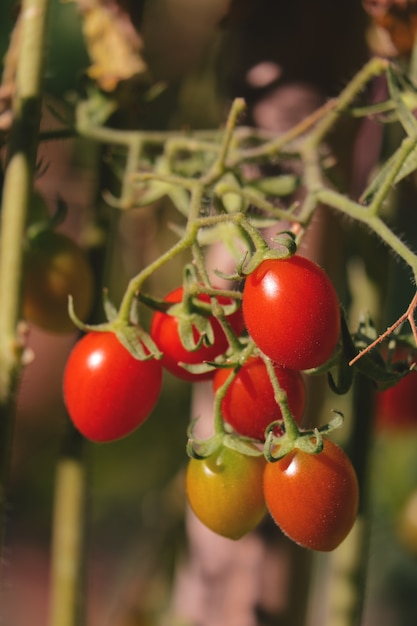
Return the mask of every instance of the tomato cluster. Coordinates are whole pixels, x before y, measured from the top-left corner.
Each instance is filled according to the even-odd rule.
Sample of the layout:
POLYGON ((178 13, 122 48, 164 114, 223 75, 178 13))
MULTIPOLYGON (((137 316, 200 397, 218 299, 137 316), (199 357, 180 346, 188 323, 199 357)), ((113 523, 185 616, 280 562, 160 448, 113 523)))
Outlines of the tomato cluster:
MULTIPOLYGON (((329 279, 320 267, 304 257, 294 256, 287 260, 264 260, 246 279, 243 292, 243 316, 248 333, 263 356, 256 354, 230 368, 222 366, 216 370, 213 380, 214 392, 222 393, 221 408, 223 419, 240 435, 264 443, 268 425, 279 422, 273 431, 279 446, 280 435, 285 434, 285 423, 264 358, 271 358, 274 375, 281 391, 285 392, 288 408, 294 420, 301 421, 305 403, 305 389, 301 371, 321 366, 331 358, 339 339, 340 317, 338 298, 329 279)), ((203 460, 191 458, 187 471, 187 494, 192 510, 204 524, 219 534, 234 539, 254 528, 268 511, 281 530, 295 542, 306 548, 323 551, 333 550, 347 536, 353 525, 358 510, 358 481, 351 462, 341 448, 328 439, 323 439, 323 450, 316 453, 297 447, 295 439, 292 449, 280 459, 266 463, 264 457, 247 456, 242 452, 222 447, 203 460)))
POLYGON ((296 256, 289 259, 263 261, 246 279, 242 297, 243 307, 235 306, 231 298, 215 296, 225 315, 214 315, 209 305, 212 297, 203 292, 191 297, 181 286, 169 293, 154 313, 150 325, 150 337, 161 354, 146 354, 150 358, 140 359, 132 355, 113 332, 89 332, 77 343, 68 360, 64 375, 64 398, 72 422, 86 438, 98 442, 111 441, 126 436, 143 423, 151 413, 160 395, 163 367, 180 379, 194 382, 211 378, 214 392, 218 394, 220 421, 215 417, 215 445, 206 448, 207 453, 200 455, 195 449, 186 471, 186 490, 189 503, 198 518, 211 530, 228 538, 237 539, 257 526, 268 511, 283 532, 299 544, 311 549, 330 550, 339 544, 352 527, 358 504, 358 487, 355 473, 347 455, 337 446, 326 438, 322 451, 315 453, 297 445, 297 437, 307 437, 298 428, 305 406, 304 370, 319 366, 331 357, 339 338, 340 322, 338 301, 330 281, 322 270, 309 260, 296 256), (282 458, 267 460, 261 450, 267 435, 279 448, 281 437, 287 437, 288 420, 292 420, 293 445, 282 458), (236 339, 236 346, 230 340, 230 332, 236 339))

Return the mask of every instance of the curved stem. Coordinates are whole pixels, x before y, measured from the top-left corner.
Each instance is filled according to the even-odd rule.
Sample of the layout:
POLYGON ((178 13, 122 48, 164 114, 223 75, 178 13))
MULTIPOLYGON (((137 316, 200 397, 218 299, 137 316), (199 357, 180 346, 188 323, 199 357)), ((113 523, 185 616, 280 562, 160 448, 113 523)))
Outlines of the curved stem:
POLYGON ((202 190, 198 184, 192 185, 192 192, 190 204, 190 215, 185 234, 178 242, 152 263, 143 269, 140 273, 130 280, 122 300, 119 310, 118 320, 123 323, 129 323, 132 304, 133 300, 141 289, 144 282, 158 269, 188 248, 192 246, 196 239, 198 231, 198 224, 196 220, 200 207, 202 194, 202 190))
POLYGON ((281 387, 279 383, 275 372, 273 363, 269 358, 262 354, 261 355, 267 369, 268 373, 274 392, 275 400, 279 405, 284 423, 286 438, 294 441, 299 436, 300 432, 298 426, 293 417, 288 404, 288 400, 286 392, 281 387))
POLYGON ((352 218, 369 226, 374 233, 383 241, 400 257, 409 265, 413 272, 415 282, 417 279, 417 257, 410 249, 380 218, 369 211, 369 209, 329 189, 323 189, 316 193, 316 201, 320 201, 327 205, 344 213, 352 218))
POLYGON ((241 351, 239 359, 239 367, 235 367, 231 369, 230 374, 226 380, 218 390, 216 391, 214 401, 214 430, 215 434, 226 434, 221 406, 228 389, 238 374, 240 368, 248 359, 252 354, 256 348, 254 342, 250 341, 246 347, 241 351))

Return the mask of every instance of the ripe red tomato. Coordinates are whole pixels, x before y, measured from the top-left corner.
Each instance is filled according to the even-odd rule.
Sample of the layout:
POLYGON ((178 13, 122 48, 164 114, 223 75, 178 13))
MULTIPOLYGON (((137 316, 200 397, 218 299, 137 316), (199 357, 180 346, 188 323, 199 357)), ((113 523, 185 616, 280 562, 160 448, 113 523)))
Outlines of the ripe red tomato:
POLYGON ((68 314, 68 296, 72 295, 76 313, 81 320, 85 321, 92 309, 94 292, 94 279, 92 270, 84 251, 72 240, 64 234, 49 230, 45 230, 30 239, 24 257, 23 288, 22 301, 23 315, 26 320, 46 330, 59 333, 74 332, 76 329, 68 314))
MULTIPOLYGON (((225 421, 229 423, 237 433, 262 441, 265 439, 265 429, 272 422, 283 418, 279 406, 275 400, 273 388, 264 361, 259 357, 251 357, 240 369, 233 381, 228 388, 222 403, 222 411, 225 421)), ((302 376, 299 371, 284 369, 275 364, 274 369, 280 386, 286 392, 290 410, 296 420, 300 422, 305 406, 305 388, 302 376)), ((213 386, 215 391, 222 386, 230 375, 232 369, 217 369, 213 381, 213 386)))
POLYGON ((112 332, 90 332, 78 341, 71 353, 65 367, 63 385, 65 403, 70 417, 76 427, 86 438, 98 442, 107 442, 121 438, 129 434, 144 422, 154 408, 160 393, 162 381, 162 367, 160 361, 153 359, 142 361, 134 358, 112 332))
POLYGON ((265 516, 266 510, 262 487, 263 473, 266 462, 263 456, 248 456, 227 447, 223 447, 205 459, 190 459, 186 474, 186 488, 188 501, 192 509, 201 522, 213 531, 218 534, 231 539, 238 539, 256 527, 265 516))
POLYGON ((297 255, 288 259, 264 260, 246 279, 243 294, 243 315, 248 332, 261 350, 269 357, 283 367, 291 369, 305 370, 319 366, 329 359, 337 344, 340 328, 340 316, 338 298, 330 280, 323 270, 310 260, 297 255))
MULTIPOLYGON (((399 380, 397 384, 385 390, 375 393, 375 404, 374 408, 375 422, 377 430, 401 430, 417 428, 417 370, 414 370, 399 380)), ((406 359, 408 354, 406 350, 401 349, 397 349, 394 355, 393 362, 406 359)))
POLYGON ((267 507, 276 523, 287 536, 297 543, 307 548, 320 551, 331 551, 339 545, 351 530, 357 513, 359 493, 356 474, 348 457, 341 448, 328 439, 324 439, 324 447, 321 453, 312 454, 296 449, 278 461, 266 465, 264 476, 264 493, 267 507))
MULTIPOLYGON (((179 335, 177 318, 164 312, 157 311, 153 315, 150 332, 152 338, 159 349, 163 354, 162 363, 165 368, 178 378, 188 381, 198 381, 212 379, 214 372, 198 373, 193 373, 183 368, 179 363, 192 364, 198 364, 213 360, 228 349, 228 341, 218 321, 213 317, 209 317, 214 333, 214 343, 209 346, 204 344, 194 351, 188 351, 183 345, 179 335)), ((240 335, 243 331, 244 326, 241 308, 227 318, 236 334, 240 335)), ((181 302, 183 294, 183 287, 179 287, 167 295, 164 299, 167 302, 177 303, 181 302)), ((197 298, 203 302, 210 302, 210 297, 201 293, 197 298)), ((220 305, 231 304, 231 300, 219 296, 220 305)), ((195 329, 194 337, 198 341, 198 334, 195 329)))

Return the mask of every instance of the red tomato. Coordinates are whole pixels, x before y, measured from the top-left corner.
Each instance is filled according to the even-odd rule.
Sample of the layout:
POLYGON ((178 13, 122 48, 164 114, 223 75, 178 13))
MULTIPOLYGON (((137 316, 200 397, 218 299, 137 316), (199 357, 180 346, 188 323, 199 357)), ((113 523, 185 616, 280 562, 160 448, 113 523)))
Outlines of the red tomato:
MULTIPOLYGON (((259 357, 252 357, 243 365, 230 385, 222 402, 223 417, 234 429, 239 434, 263 441, 266 427, 272 422, 282 418, 281 410, 275 400, 273 388, 264 361, 259 357)), ((286 392, 290 410, 296 420, 300 422, 305 406, 305 387, 301 372, 281 368, 275 364, 274 369, 280 386, 286 392)), ((217 369, 213 381, 213 386, 215 391, 222 386, 231 373, 231 369, 217 369)))
MULTIPOLYGON (((179 363, 192 364, 198 364, 213 360, 228 349, 228 341, 218 321, 213 317, 209 317, 214 333, 214 343, 209 346, 204 344, 194 351, 188 351, 183 345, 179 335, 177 318, 167 313, 157 311, 153 315, 150 332, 152 338, 159 349, 163 354, 162 363, 165 368, 178 378, 189 381, 199 381, 213 378, 214 372, 209 372, 197 374, 187 371, 179 363)), ((236 334, 240 335, 243 331, 244 326, 241 308, 227 318, 236 334)), ((179 287, 167 295, 164 300, 168 302, 177 303, 181 302, 183 294, 183 287, 179 287)), ((203 302, 210 302, 210 297, 201 293, 197 298, 203 302)), ((231 300, 219 296, 220 305, 231 304, 231 300)), ((198 334, 195 329, 194 337, 198 341, 198 334)))
POLYGON ((266 462, 263 456, 248 456, 227 447, 223 447, 205 459, 191 459, 188 464, 186 476, 186 487, 188 501, 195 514, 203 524, 219 535, 232 539, 238 539, 258 525, 265 515, 266 510, 262 487, 263 473, 266 462))
POLYGON ((391 430, 411 429, 417 429, 417 371, 412 371, 403 378, 394 386, 375 394, 375 404, 374 411, 377 429, 382 430, 393 429, 391 430))
POLYGON ((338 298, 330 280, 323 270, 313 262, 301 256, 294 256, 283 260, 264 260, 246 279, 243 294, 243 315, 248 332, 261 350, 269 357, 283 367, 291 369, 305 370, 319 366, 329 359, 337 344, 340 328, 340 316, 338 298))
POLYGON ((266 464, 264 476, 264 493, 267 507, 276 523, 287 536, 297 543, 307 548, 320 551, 331 551, 339 545, 351 530, 357 513, 359 494, 357 478, 350 460, 341 448, 328 439, 324 439, 324 447, 321 453, 311 454, 295 449, 280 460, 266 464))
POLYGON ((160 361, 153 359, 142 361, 134 358, 112 332, 90 332, 77 342, 68 359, 64 373, 63 387, 65 403, 70 417, 78 430, 87 438, 97 442, 107 442, 121 438, 129 434, 144 422, 154 408, 160 393, 162 381, 162 367, 160 361))
POLYGON ((76 313, 81 320, 85 321, 92 309, 94 292, 94 279, 92 270, 84 251, 73 241, 64 234, 49 230, 45 230, 30 239, 24 257, 23 295, 23 315, 27 321, 31 322, 48 331, 63 333, 74 332, 76 329, 68 314, 68 296, 72 295, 76 313))

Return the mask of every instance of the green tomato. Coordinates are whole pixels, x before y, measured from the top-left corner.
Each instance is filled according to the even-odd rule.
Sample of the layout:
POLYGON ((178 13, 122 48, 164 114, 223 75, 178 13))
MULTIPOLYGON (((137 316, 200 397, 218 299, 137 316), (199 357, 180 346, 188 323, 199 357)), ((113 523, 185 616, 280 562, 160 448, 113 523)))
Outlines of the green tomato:
POLYGON ((263 456, 249 456, 227 447, 221 447, 213 454, 202 460, 192 458, 189 462, 186 475, 186 483, 187 497, 190 505, 195 514, 203 524, 219 535, 236 540, 255 528, 265 516, 266 508, 263 493, 263 474, 266 462, 263 456))

